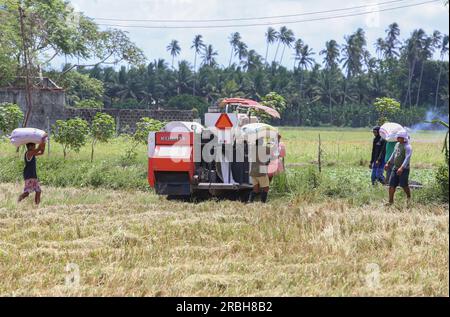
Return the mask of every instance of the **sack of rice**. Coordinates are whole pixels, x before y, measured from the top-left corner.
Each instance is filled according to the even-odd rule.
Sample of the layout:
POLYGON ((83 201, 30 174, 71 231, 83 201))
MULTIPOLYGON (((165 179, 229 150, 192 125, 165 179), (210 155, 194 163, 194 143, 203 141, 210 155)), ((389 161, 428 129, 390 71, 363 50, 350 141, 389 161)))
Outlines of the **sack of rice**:
POLYGON ((379 133, 382 138, 389 142, 393 142, 397 141, 397 133, 406 129, 399 124, 391 122, 387 122, 380 127, 379 133))
MULTIPOLYGON (((14 130, 13 131, 9 137, 10 140, 13 145, 17 147, 24 145, 28 143, 33 143, 37 144, 41 143, 43 138, 46 134, 46 132, 42 130, 34 128, 18 128, 14 130)), ((46 138, 44 141, 48 140, 46 138)))

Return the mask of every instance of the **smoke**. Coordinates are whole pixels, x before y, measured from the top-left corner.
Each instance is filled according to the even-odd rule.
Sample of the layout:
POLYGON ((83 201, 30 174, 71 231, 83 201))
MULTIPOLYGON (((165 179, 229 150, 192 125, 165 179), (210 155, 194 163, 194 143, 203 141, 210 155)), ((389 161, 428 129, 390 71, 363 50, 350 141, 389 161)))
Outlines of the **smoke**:
POLYGON ((447 115, 443 115, 436 111, 436 110, 431 109, 426 112, 426 113, 425 117, 422 122, 419 122, 408 129, 412 132, 416 132, 422 130, 443 130, 445 129, 442 125, 438 124, 428 123, 424 121, 440 120, 448 123, 449 121, 449 116, 447 115))

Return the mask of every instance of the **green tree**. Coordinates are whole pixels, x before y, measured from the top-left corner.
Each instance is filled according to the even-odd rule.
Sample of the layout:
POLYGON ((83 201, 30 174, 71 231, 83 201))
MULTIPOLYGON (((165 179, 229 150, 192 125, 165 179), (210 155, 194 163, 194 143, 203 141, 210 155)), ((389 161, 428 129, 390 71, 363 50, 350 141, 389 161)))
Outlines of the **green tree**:
POLYGON ((208 45, 205 50, 203 56, 203 64, 206 65, 213 67, 214 66, 217 64, 215 57, 216 56, 218 56, 218 52, 214 50, 212 45, 208 45))
POLYGON ((272 44, 277 40, 278 36, 278 32, 272 27, 268 27, 266 34, 265 32, 266 44, 265 63, 267 63, 267 62, 269 47, 272 44))
POLYGON ((292 30, 288 29, 284 26, 282 27, 281 28, 279 34, 279 40, 283 45, 282 53, 280 58, 280 62, 278 63, 282 64, 283 56, 284 56, 285 48, 288 47, 290 48, 292 44, 295 40, 294 34, 292 30))
POLYGON ((172 57, 172 69, 174 66, 174 58, 180 54, 181 52, 181 48, 178 41, 176 40, 172 40, 170 44, 166 47, 167 51, 171 53, 170 54, 172 57))
POLYGON ((231 47, 231 51, 229 63, 228 67, 232 66, 231 65, 233 56, 237 55, 240 49, 239 50, 239 45, 241 42, 241 36, 239 32, 235 32, 231 34, 229 38, 229 42, 231 47))
POLYGON ((379 116, 378 120, 378 124, 381 125, 390 120, 390 118, 400 110, 400 103, 394 99, 392 98, 384 97, 382 98, 376 98, 375 103, 374 101, 374 106, 379 116))
POLYGON ((193 91, 193 93, 194 97, 196 93, 196 81, 197 61, 197 55, 201 53, 202 49, 205 49, 205 44, 204 44, 202 39, 202 35, 196 35, 193 40, 191 48, 195 49, 194 50, 194 63, 193 67, 194 67, 193 71, 194 71, 193 91))
POLYGON ((62 120, 57 120, 54 125, 52 129, 54 132, 54 137, 55 141, 61 144, 63 148, 64 160, 69 150, 74 150, 72 151, 78 152, 82 146, 86 144, 88 133, 89 135, 89 128, 88 123, 84 120, 80 118, 72 118, 74 119, 62 120))
POLYGON ((83 74, 77 71, 71 71, 67 73, 60 79, 59 84, 65 89, 66 95, 66 100, 68 104, 72 106, 76 106, 80 107, 78 102, 85 100, 93 100, 101 104, 105 91, 103 82, 97 79, 93 78, 86 74, 83 74))
POLYGON ((0 103, 0 131, 4 134, 10 134, 14 129, 18 128, 19 124, 23 119, 23 113, 18 105, 10 103, 0 103))
MULTIPOLYGON (((1 13, 0 34, 7 33, 9 37, 0 37, 0 47, 9 47, 13 57, 21 62, 19 66, 23 69, 22 58, 24 53, 25 45, 29 54, 29 68, 36 73, 58 56, 69 56, 93 66, 106 62, 116 63, 126 61, 135 64, 141 64, 145 59, 141 50, 132 43, 124 31, 113 29, 103 31, 89 18, 74 10, 68 2, 61 0, 37 0, 31 1, 3 0, 4 8, 1 13), (21 31, 19 25, 19 8, 23 9, 24 15, 23 21, 26 38, 21 42, 21 31), (16 40, 10 42, 11 38, 16 40)), ((79 66, 86 66, 82 64, 73 64, 67 71, 79 66)))
POLYGON ((186 94, 180 94, 182 95, 175 96, 169 99, 168 103, 168 107, 181 110, 189 110, 196 109, 198 110, 200 114, 203 114, 207 111, 208 105, 203 98, 197 96, 193 96, 186 94))
MULTIPOLYGON (((286 101, 284 97, 280 95, 275 92, 271 92, 266 95, 262 97, 261 104, 268 107, 272 108, 276 110, 280 113, 280 115, 285 112, 286 106, 286 101)), ((272 117, 268 115, 264 112, 259 111, 258 114, 259 119, 264 122, 269 122, 272 117)))
POLYGON ((325 64, 324 78, 325 84, 328 100, 328 104, 330 116, 330 123, 333 123, 333 108, 332 110, 333 103, 333 99, 332 95, 336 88, 336 83, 338 79, 338 74, 340 74, 338 60, 339 60, 340 52, 339 50, 340 48, 338 44, 335 40, 330 40, 325 43, 325 49, 319 52, 320 55, 324 55, 323 63, 325 64))
POLYGON ((439 65, 439 69, 438 78, 436 86, 435 98, 434 107, 437 108, 438 102, 438 97, 439 93, 440 83, 442 72, 442 66, 445 55, 448 54, 449 50, 449 37, 448 35, 444 35, 441 40, 441 42, 439 46, 441 62, 439 65))
POLYGON ((147 144, 148 140, 148 136, 150 132, 155 131, 159 131, 164 127, 165 123, 161 121, 152 118, 144 117, 143 116, 136 124, 136 129, 134 134, 133 135, 133 140, 134 140, 136 144, 147 144))
POLYGON ((99 112, 98 111, 92 121, 90 130, 90 134, 92 138, 91 149, 91 162, 93 162, 94 152, 94 148, 97 142, 101 142, 105 143, 114 136, 115 130, 115 121, 113 117, 108 114, 99 112))

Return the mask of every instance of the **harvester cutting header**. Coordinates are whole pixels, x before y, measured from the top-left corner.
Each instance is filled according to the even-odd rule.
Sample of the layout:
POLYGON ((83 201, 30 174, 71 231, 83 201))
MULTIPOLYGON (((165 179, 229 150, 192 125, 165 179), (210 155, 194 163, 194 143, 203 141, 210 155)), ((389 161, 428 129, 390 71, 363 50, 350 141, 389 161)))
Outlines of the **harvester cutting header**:
POLYGON ((253 100, 238 98, 225 98, 214 107, 210 107, 204 118, 204 125, 198 122, 189 122, 173 121, 166 124, 161 131, 149 133, 148 143, 148 179, 150 186, 155 188, 157 194, 173 196, 189 196, 206 194, 236 196, 246 200, 253 186, 252 181, 249 175, 250 165, 255 162, 257 157, 266 161, 266 171, 269 177, 281 172, 284 168, 280 162, 285 155, 284 149, 279 143, 279 132, 272 126, 261 122, 253 113, 260 111, 274 118, 280 118, 280 114, 274 109, 260 104, 253 100))

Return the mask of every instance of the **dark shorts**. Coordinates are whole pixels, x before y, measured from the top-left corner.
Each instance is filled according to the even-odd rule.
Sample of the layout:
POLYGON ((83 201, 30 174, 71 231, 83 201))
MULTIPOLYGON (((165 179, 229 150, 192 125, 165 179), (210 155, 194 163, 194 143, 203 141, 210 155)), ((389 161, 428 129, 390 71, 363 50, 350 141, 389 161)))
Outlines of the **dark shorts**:
POLYGON ((393 168, 391 174, 390 173, 389 186, 391 187, 395 187, 399 186, 402 187, 406 187, 408 186, 409 174, 410 170, 405 168, 400 176, 397 173, 398 168, 393 168))

